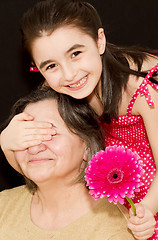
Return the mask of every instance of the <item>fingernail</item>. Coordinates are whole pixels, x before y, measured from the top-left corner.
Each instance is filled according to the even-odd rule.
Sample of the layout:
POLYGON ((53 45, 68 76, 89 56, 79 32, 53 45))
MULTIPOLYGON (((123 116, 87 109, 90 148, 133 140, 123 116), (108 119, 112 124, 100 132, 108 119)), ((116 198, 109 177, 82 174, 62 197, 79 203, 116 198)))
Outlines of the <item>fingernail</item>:
POLYGON ((51 132, 52 132, 53 135, 56 134, 56 130, 53 128, 51 132))
POLYGON ((51 139, 51 135, 47 135, 43 138, 46 140, 50 140, 51 139))

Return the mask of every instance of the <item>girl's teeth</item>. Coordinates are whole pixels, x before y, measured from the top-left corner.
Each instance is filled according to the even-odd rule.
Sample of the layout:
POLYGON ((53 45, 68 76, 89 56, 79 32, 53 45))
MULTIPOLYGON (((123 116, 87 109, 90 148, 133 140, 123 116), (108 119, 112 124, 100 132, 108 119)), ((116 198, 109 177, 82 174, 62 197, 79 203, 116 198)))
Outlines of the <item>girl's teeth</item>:
POLYGON ((80 86, 86 81, 87 77, 87 76, 83 78, 78 84, 70 85, 70 87, 79 87, 80 86))

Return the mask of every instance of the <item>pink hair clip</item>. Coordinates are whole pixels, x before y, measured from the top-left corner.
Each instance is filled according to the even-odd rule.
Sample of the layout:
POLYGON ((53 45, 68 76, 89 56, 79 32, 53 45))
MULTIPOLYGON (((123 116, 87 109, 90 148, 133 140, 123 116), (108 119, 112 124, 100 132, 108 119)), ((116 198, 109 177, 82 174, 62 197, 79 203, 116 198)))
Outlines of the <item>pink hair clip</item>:
POLYGON ((39 72, 38 68, 36 67, 31 66, 30 69, 30 71, 35 72, 39 72))

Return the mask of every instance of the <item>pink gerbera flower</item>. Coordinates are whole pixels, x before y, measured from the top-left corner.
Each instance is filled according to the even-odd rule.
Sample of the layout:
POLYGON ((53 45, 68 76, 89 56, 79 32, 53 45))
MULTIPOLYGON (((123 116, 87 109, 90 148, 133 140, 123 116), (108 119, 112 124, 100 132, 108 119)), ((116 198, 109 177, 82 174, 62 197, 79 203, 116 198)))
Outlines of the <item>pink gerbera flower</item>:
POLYGON ((102 198, 106 196, 108 197, 109 202, 113 202, 115 204, 119 203, 124 204, 124 197, 130 198, 134 198, 134 192, 140 192, 139 187, 143 185, 139 178, 144 174, 142 163, 138 155, 130 150, 120 146, 119 147, 115 146, 110 146, 105 149, 105 151, 102 150, 95 155, 94 155, 85 171, 86 173, 85 179, 89 188, 89 192, 94 199, 102 198))

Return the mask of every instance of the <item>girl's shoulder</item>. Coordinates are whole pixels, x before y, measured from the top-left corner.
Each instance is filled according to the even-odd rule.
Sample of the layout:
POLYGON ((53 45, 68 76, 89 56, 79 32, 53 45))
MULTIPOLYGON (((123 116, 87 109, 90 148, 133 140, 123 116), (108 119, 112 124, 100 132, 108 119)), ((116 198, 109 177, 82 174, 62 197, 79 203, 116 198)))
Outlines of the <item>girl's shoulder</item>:
MULTIPOLYGON (((158 62, 158 56, 150 54, 147 54, 145 59, 144 60, 142 64, 141 69, 142 72, 147 72, 151 70, 149 69, 152 69, 158 62)), ((134 64, 136 63, 127 57, 128 62, 130 67, 132 70, 136 70, 137 71, 138 69, 137 64, 134 64)))
MULTIPOLYGON (((149 77, 147 77, 149 73, 150 77, 153 75, 153 72, 157 72, 158 62, 158 57, 149 55, 145 61, 143 62, 141 71, 145 73, 146 73, 146 77, 139 77, 134 75, 130 75, 129 78, 126 89, 124 90, 123 91, 122 96, 122 100, 120 104, 119 111, 119 115, 126 115, 129 105, 133 98, 136 97, 137 99, 136 104, 132 104, 134 105, 132 108, 132 114, 134 115, 138 115, 137 106, 137 102, 139 106, 139 98, 141 94, 140 94, 144 87, 143 84, 144 83, 146 78, 147 78, 146 85, 149 85, 149 89, 151 88, 155 89, 158 87, 156 86, 155 88, 154 84, 150 83, 149 77), (140 93, 139 91, 140 89, 140 93), (137 91, 137 95, 136 93, 137 91)), ((134 63, 130 63, 130 65, 131 69, 136 70, 138 69, 134 63)), ((158 82, 158 75, 156 76, 154 76, 154 80, 158 82)))
MULTIPOLYGON (((144 110, 145 108, 145 106, 150 109, 152 106, 152 108, 155 107, 155 102, 157 105, 158 93, 158 59, 155 60, 157 61, 153 61, 154 64, 148 71, 145 78, 141 79, 140 77, 138 80, 139 84, 140 84, 136 91, 135 92, 129 105, 131 105, 132 115, 139 115, 143 108, 144 110), (141 111, 140 110, 141 108, 141 111)), ((146 68, 151 66, 151 62, 150 64, 146 63, 146 68)), ((145 71, 146 73, 146 70, 145 71)))
POLYGON ((142 67, 142 71, 147 72, 149 72, 152 68, 158 64, 158 56, 153 55, 149 54, 146 60, 143 62, 142 67))

